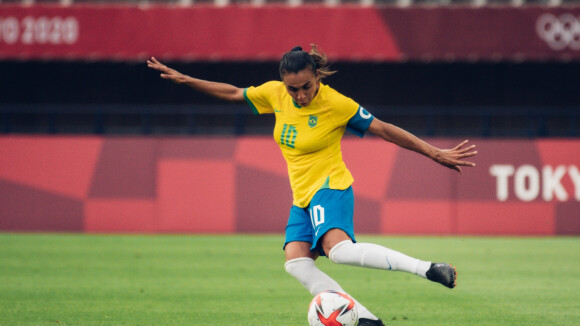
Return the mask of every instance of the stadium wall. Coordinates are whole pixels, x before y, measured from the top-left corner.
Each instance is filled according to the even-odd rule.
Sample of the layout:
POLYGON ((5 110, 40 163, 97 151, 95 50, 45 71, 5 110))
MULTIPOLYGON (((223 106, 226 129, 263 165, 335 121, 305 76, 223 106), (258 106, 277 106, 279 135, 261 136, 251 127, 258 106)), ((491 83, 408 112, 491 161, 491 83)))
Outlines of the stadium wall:
MULTIPOLYGON (((0 231, 57 231, 104 233, 277 233, 283 231, 292 200, 284 162, 274 141, 267 136, 224 137, 158 137, 2 136, 0 142, 0 231)), ((355 178, 355 226, 358 233, 383 234, 481 235, 580 235, 580 141, 565 139, 533 140, 471 140, 478 145, 477 167, 464 169, 463 176, 448 170, 415 153, 403 150, 372 137, 363 140, 347 136, 343 141, 344 158, 355 178)), ((427 139, 436 146, 448 148, 462 140, 458 139, 427 139)))
POLYGON ((317 43, 323 45, 331 60, 360 61, 455 60, 516 60, 560 60, 567 61, 580 59, 580 42, 579 38, 580 8, 565 6, 498 6, 478 7, 446 6, 398 8, 387 7, 339 6, 335 7, 315 6, 288 7, 284 6, 228 6, 224 7, 202 6, 183 7, 175 6, 154 6, 85 5, 65 6, 0 4, 0 59, 115 60, 143 60, 148 56, 154 55, 166 60, 203 61, 227 60, 278 61, 282 53, 297 44, 317 43))

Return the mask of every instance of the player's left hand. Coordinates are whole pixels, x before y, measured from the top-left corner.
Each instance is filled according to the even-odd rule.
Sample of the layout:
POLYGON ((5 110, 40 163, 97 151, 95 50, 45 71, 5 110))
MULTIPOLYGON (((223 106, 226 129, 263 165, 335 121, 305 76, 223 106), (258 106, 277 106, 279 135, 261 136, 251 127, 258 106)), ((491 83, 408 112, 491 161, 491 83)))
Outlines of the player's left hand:
POLYGON ((475 156, 478 152, 473 149, 477 146, 473 145, 465 147, 469 141, 465 140, 455 147, 451 149, 443 149, 438 152, 433 159, 440 164, 449 168, 457 171, 462 174, 461 166, 474 167, 475 163, 462 160, 466 158, 475 156))

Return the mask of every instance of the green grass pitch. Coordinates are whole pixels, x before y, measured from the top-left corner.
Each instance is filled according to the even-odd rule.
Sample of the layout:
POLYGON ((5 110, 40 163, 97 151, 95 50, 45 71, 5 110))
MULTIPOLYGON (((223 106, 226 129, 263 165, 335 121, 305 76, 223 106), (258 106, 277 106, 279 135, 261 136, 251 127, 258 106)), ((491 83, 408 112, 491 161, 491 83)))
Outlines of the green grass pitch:
MULTIPOLYGON (((311 295, 285 272, 281 235, 105 235, 59 234, 0 234, 0 325, 229 325, 307 325, 306 316, 311 295)), ((365 269, 357 267, 334 265, 324 258, 318 260, 319 267, 338 281, 347 291, 390 325, 580 325, 580 237, 549 238, 397 237, 359 236, 358 241, 378 243, 425 260, 446 261, 456 265, 458 272, 458 287, 452 290, 409 274, 365 269)))

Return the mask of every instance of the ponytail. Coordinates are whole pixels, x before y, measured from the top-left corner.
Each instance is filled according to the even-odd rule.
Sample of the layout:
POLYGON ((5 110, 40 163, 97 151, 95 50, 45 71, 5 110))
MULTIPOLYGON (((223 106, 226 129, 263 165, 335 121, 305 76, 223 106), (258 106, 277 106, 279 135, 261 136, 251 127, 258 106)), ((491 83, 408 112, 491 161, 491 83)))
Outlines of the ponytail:
POLYGON ((316 68, 320 79, 327 77, 337 72, 338 71, 332 71, 329 66, 327 57, 325 53, 315 44, 310 44, 311 46, 310 56, 313 58, 316 64, 316 68))
POLYGON ((336 73, 336 71, 330 71, 327 58, 323 51, 318 48, 316 44, 311 44, 311 49, 310 53, 303 51, 302 47, 298 46, 295 47, 290 51, 284 54, 280 62, 279 71, 281 79, 283 79, 284 75, 290 73, 297 73, 302 70, 308 68, 317 76, 321 79, 336 73))

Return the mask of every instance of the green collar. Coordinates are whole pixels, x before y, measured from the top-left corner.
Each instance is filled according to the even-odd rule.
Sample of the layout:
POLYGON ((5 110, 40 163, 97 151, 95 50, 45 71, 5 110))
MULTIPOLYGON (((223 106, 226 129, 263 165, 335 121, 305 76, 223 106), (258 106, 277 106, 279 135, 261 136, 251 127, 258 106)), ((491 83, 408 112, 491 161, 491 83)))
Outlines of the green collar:
POLYGON ((299 104, 294 101, 294 99, 292 99, 292 102, 295 107, 299 109, 303 108, 299 105, 299 104))

